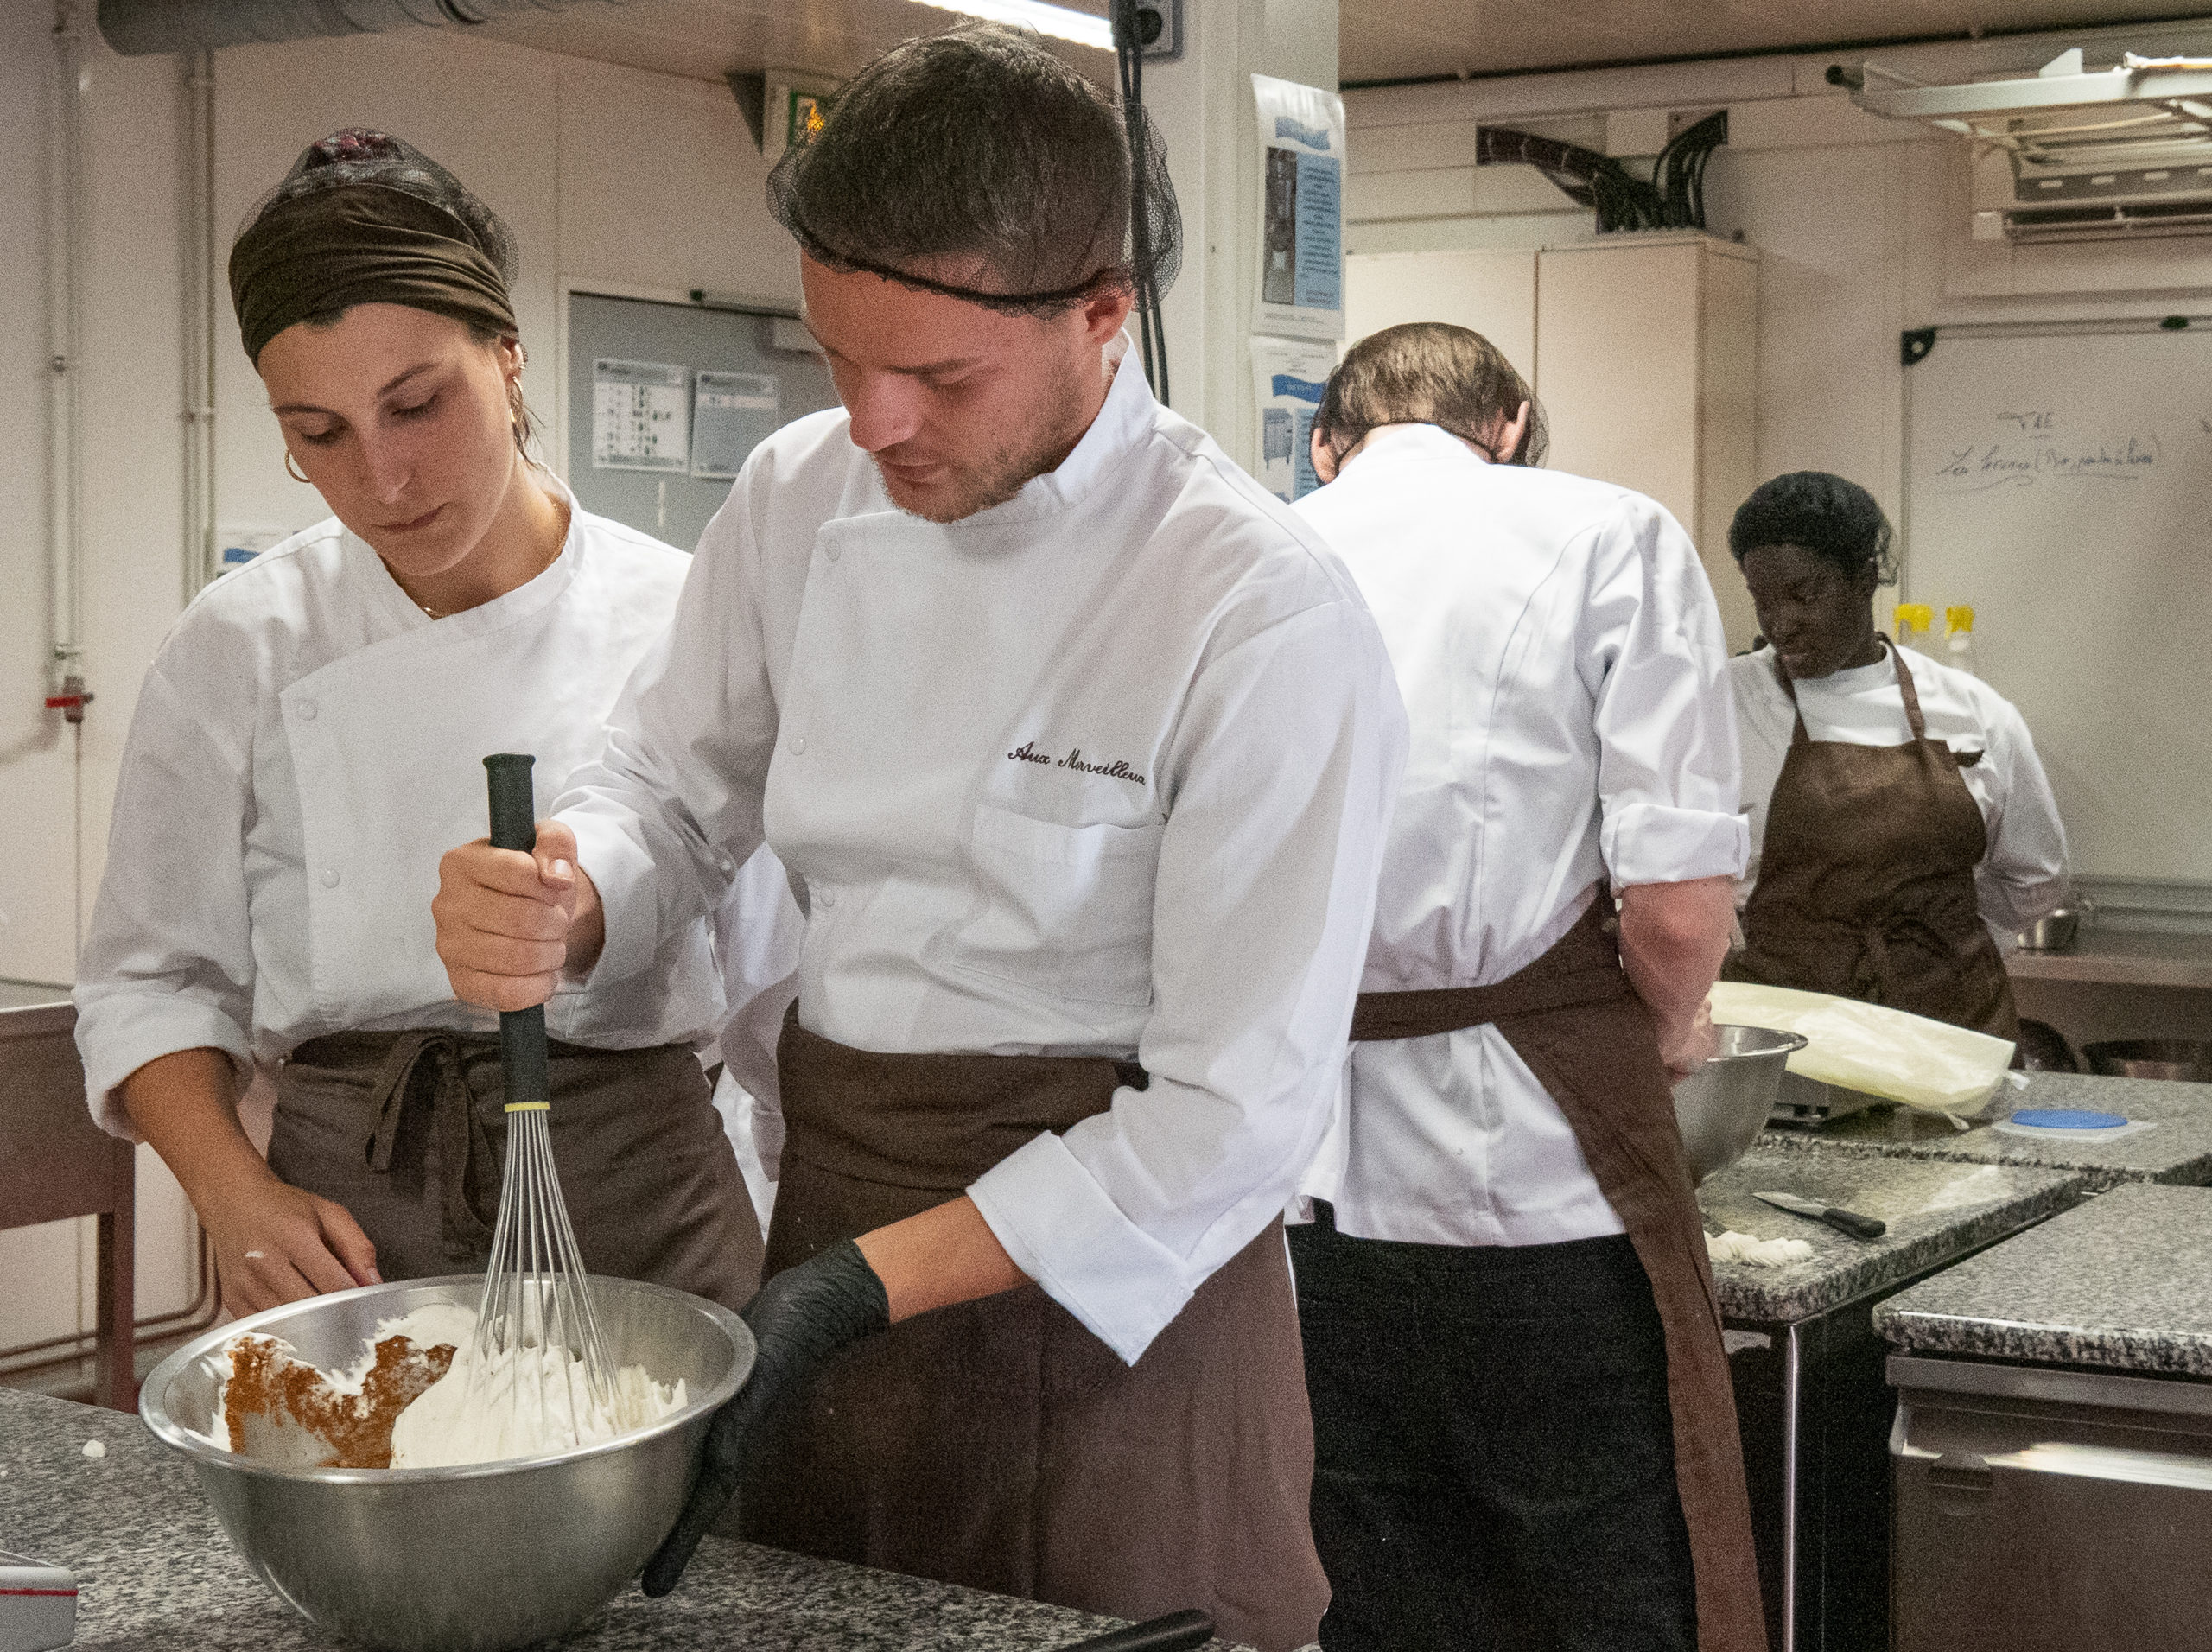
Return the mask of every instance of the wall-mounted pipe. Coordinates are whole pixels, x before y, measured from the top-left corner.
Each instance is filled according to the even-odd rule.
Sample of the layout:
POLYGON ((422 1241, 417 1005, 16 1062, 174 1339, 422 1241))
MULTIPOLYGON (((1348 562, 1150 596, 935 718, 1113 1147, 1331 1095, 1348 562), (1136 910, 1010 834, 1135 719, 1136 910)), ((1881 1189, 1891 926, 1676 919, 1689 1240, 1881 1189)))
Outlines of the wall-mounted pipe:
POLYGON ((74 0, 55 0, 51 72, 47 210, 47 302, 48 332, 48 527, 52 687, 48 699, 76 702, 58 706, 72 723, 82 719, 80 383, 82 376, 81 342, 83 84, 81 25, 74 0))
MULTIPOLYGON (((99 31, 118 54, 140 55, 202 50, 228 46, 387 32, 416 26, 448 27, 480 24, 510 14, 565 10, 572 0, 98 0, 99 31)), ((594 0, 594 3, 622 3, 624 0, 594 0)))
POLYGON ((181 149, 182 219, 180 232, 183 467, 181 596, 187 604, 219 572, 215 492, 215 348, 218 281, 214 206, 214 54, 204 48, 181 58, 182 137, 181 149))

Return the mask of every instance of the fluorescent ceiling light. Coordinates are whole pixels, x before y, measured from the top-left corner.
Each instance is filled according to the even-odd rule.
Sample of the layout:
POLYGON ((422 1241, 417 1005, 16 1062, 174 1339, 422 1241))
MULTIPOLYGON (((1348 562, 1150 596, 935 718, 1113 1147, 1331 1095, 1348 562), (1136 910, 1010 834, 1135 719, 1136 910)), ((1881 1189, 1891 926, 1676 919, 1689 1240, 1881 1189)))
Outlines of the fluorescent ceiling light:
POLYGON ((1110 53, 1114 48, 1109 20, 1039 0, 918 0, 920 3, 1001 23, 1028 28, 1045 35, 1110 53))

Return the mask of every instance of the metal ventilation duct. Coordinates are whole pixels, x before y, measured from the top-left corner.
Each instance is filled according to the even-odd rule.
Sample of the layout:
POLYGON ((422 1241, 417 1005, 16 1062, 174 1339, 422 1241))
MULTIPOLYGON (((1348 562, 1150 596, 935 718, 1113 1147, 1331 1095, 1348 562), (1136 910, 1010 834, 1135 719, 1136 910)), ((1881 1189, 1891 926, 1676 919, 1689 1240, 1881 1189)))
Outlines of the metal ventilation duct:
MULTIPOLYGON (((392 31, 416 25, 440 27, 474 25, 516 12, 563 10, 574 0, 98 0, 97 22, 100 34, 115 51, 124 55, 159 54, 257 42, 274 42, 392 31)), ((621 0, 594 0, 594 3, 621 3, 621 0)))

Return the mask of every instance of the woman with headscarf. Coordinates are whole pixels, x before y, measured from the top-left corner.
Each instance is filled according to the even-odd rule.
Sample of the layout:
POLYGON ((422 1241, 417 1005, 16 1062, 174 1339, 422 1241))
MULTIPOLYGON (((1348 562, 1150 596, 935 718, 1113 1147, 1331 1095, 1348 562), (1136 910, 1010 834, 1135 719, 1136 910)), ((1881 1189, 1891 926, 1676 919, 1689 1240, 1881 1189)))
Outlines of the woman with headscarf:
MULTIPOLYGON (((494 1018, 454 1001, 436 950, 430 909, 442 850, 486 822, 485 754, 531 752, 541 801, 598 753, 607 714, 632 669, 666 629, 689 561, 680 552, 585 511, 528 453, 512 241, 501 221, 433 161, 384 135, 349 130, 314 144, 250 217, 232 250, 229 276, 243 343, 266 388, 295 479, 315 487, 333 514, 206 588, 177 622, 144 679, 123 763, 105 873, 79 967, 78 1035, 93 1113, 111 1131, 149 1141, 178 1177, 213 1242, 226 1305, 241 1312, 355 1284, 480 1269, 496 1214, 505 1129, 494 1018), (279 1062, 274 1131, 265 1163, 240 1126, 235 1098, 254 1061, 279 1062)), ((761 1236, 697 1056, 723 1012, 707 924, 673 931, 657 967, 607 988, 569 982, 550 1005, 553 1151, 585 1261, 594 1272, 661 1281, 740 1306, 757 1285, 761 1236)))
POLYGON ((1727 978, 1859 998, 2013 1040, 2019 1028, 1999 940, 2061 904, 2067 891, 2066 848, 2056 807, 2024 720, 2009 701, 1975 677, 1894 646, 1876 630, 1872 605, 1878 585, 1895 580, 1889 523, 1865 488, 1826 472, 1780 475, 1755 490, 1734 516, 1728 537, 1768 646, 1731 661, 1752 858, 1737 892, 1745 943, 1723 970, 1727 978))

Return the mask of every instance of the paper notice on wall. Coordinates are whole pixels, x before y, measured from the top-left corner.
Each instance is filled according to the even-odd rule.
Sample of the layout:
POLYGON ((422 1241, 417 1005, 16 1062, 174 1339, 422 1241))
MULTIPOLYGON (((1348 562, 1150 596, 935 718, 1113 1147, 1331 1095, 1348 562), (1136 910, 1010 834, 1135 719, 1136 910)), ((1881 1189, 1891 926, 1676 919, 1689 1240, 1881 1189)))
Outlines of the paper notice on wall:
POLYGON ((1259 287, 1251 331, 1257 334, 1334 340, 1344 337, 1342 251, 1342 190, 1346 127, 1342 98, 1333 92, 1256 74, 1252 76, 1262 156, 1259 287))
POLYGON ((779 382, 774 376, 702 370, 695 374, 690 465, 690 475, 704 479, 734 479, 755 446, 775 430, 779 422, 779 382))
POLYGON ((686 472, 690 466, 688 371, 683 365, 601 359, 594 360, 593 468, 686 472))
POLYGON ((1310 460, 1312 423, 1338 355, 1335 342, 1257 336, 1250 340, 1253 374, 1261 424, 1261 461, 1255 473, 1265 487, 1286 502, 1293 502, 1321 485, 1310 460))

